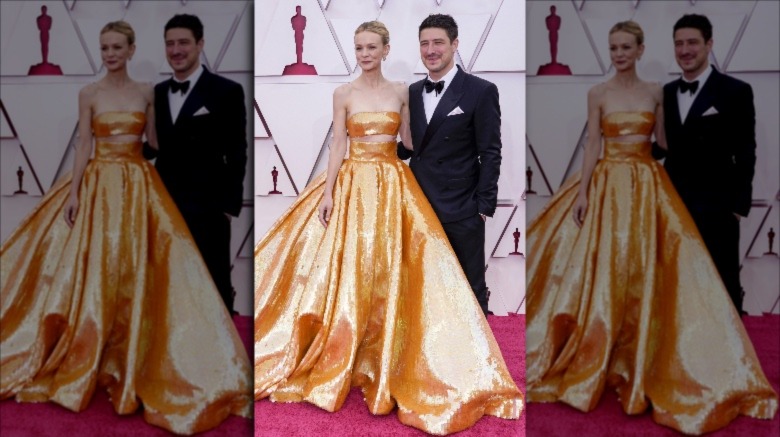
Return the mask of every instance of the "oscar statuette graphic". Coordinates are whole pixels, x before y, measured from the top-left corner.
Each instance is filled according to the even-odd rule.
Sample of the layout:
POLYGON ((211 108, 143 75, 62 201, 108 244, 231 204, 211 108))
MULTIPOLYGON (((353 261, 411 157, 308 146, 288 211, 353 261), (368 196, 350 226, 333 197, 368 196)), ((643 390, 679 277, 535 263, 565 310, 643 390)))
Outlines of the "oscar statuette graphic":
POLYGON ((58 65, 52 64, 48 62, 50 32, 52 25, 52 17, 47 14, 47 8, 45 5, 41 7, 41 15, 37 17, 36 21, 40 34, 40 38, 42 58, 42 63, 31 66, 28 72, 28 75, 63 75, 63 73, 58 65))
POLYGON ((533 172, 530 166, 528 166, 526 172, 527 185, 526 194, 537 194, 532 188, 532 182, 533 172))
POLYGON ((558 41, 558 32, 561 26, 561 17, 556 14, 556 6, 550 6, 550 14, 545 20, 549 35, 551 62, 540 66, 536 75, 573 75, 568 65, 557 63, 558 41))
MULTIPOLYGON (((23 184, 24 172, 21 166, 19 166, 17 172, 16 172, 18 180, 19 189, 13 193, 14 195, 19 194, 28 194, 23 188, 23 184)), ((771 243, 770 246, 771 248, 771 243)))
POLYGON ((770 229, 767 234, 769 250, 763 254, 766 255, 773 255, 777 256, 778 254, 777 253, 773 251, 773 242, 776 234, 773 228, 770 228, 770 229))
POLYGON ((518 249, 521 233, 517 227, 513 233, 512 233, 514 240, 514 251, 509 254, 510 255, 522 255, 519 251, 518 249))
POLYGON ((304 30, 306 26, 306 17, 301 14, 301 6, 296 6, 296 14, 291 19, 291 24, 294 31, 294 36, 296 48, 296 63, 285 66, 282 75, 318 75, 314 66, 303 62, 303 52, 304 30))
POLYGON ((273 190, 268 192, 269 196, 271 194, 282 194, 282 192, 277 190, 278 176, 279 173, 275 166, 274 166, 272 171, 271 172, 273 183, 273 190))

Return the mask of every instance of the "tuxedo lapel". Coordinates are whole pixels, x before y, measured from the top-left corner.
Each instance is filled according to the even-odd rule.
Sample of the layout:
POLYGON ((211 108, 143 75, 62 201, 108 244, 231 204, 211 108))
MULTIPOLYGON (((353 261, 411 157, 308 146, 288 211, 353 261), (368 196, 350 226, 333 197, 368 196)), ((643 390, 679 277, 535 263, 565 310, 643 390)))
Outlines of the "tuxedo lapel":
POLYGON ((669 102, 667 106, 669 114, 667 118, 670 122, 666 128, 669 132, 676 132, 682 125, 682 119, 681 119, 677 92, 681 78, 673 82, 673 85, 665 97, 666 101, 669 102))
POLYGON ((157 110, 155 115, 156 119, 156 124, 158 131, 169 132, 173 126, 173 122, 171 116, 170 105, 168 97, 168 93, 170 88, 170 83, 171 79, 163 82, 156 89, 156 102, 158 102, 157 110))
POLYGON ((443 95, 438 104, 425 131, 425 134, 421 143, 421 149, 425 147, 431 138, 445 120, 447 116, 456 106, 463 94, 463 83, 466 75, 459 68, 452 82, 443 95))
POLYGON ((719 73, 713 68, 713 69, 708 78, 697 95, 689 111, 686 121, 701 117, 704 112, 711 107, 714 99, 714 91, 717 86, 718 76, 719 73))
POLYGON ((210 74, 204 67, 204 69, 200 77, 187 97, 182 107, 176 120, 177 123, 185 118, 192 117, 195 112, 205 105, 203 97, 204 91, 208 85, 210 74))
MULTIPOLYGON (((424 79, 423 81, 419 81, 411 85, 409 90, 410 94, 410 127, 414 138, 422 138, 425 132, 427 125, 427 123, 422 95, 423 85, 424 79)), ((415 145, 415 151, 419 151, 419 145, 415 145)))

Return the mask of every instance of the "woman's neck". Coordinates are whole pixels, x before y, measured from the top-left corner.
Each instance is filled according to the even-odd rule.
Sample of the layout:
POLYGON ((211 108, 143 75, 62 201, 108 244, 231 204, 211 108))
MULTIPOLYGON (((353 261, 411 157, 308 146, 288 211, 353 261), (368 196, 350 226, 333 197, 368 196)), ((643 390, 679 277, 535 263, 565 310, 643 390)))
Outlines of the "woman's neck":
POLYGON ((640 81, 635 69, 633 68, 623 71, 619 71, 613 76, 613 80, 615 84, 623 88, 632 88, 636 86, 640 81))
POLYGON ((381 69, 378 68, 370 71, 363 71, 361 74, 360 79, 364 85, 368 87, 373 89, 380 88, 386 81, 381 72, 381 69))
POLYGON ((128 84, 131 80, 127 72, 126 68, 114 71, 108 71, 103 80, 110 86, 118 88, 122 88, 128 84))

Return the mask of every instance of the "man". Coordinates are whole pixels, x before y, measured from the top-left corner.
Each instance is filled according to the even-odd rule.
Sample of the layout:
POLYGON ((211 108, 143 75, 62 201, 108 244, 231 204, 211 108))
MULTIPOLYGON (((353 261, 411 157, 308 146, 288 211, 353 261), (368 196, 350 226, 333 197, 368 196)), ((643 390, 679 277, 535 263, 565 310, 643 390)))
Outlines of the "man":
POLYGON ((454 64, 455 55, 458 45, 458 27, 450 15, 433 14, 427 17, 419 27, 420 56, 428 72, 427 78, 409 86, 410 124, 414 151, 409 151, 399 144, 398 154, 401 159, 411 158, 410 167, 440 220, 457 257, 484 313, 488 314, 488 291, 485 281, 485 219, 495 212, 501 159, 500 114, 498 91, 494 84, 466 73, 454 64))
POLYGON ((199 61, 204 44, 202 22, 194 15, 181 14, 169 19, 164 32, 167 60, 174 72, 173 77, 155 86, 155 112, 159 152, 145 148, 146 158, 156 157, 156 167, 165 185, 182 214, 228 310, 233 313, 234 292, 231 283, 230 216, 238 216, 242 206, 243 181, 246 163, 246 115, 242 85, 209 72, 199 61))
POLYGON ((705 16, 693 14, 683 16, 674 26, 675 57, 683 72, 682 77, 664 86, 664 113, 668 152, 657 150, 656 157, 666 156, 665 167, 672 181, 692 216, 737 310, 742 313, 743 292, 740 284, 739 237, 739 219, 748 215, 751 206, 755 156, 755 113, 751 85, 718 72, 708 62, 713 43, 711 22, 705 16))

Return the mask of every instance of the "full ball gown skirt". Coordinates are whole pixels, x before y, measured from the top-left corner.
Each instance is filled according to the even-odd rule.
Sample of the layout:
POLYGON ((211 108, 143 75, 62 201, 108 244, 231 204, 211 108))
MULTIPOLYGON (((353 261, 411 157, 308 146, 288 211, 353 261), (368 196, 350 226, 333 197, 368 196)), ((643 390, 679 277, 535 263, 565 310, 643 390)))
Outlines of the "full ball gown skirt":
POLYGON ((144 113, 107 113, 97 115, 92 123, 97 138, 95 158, 87 165, 79 191, 80 205, 73 229, 68 228, 63 213, 71 185, 70 175, 57 183, 1 247, 2 289, 0 296, 0 400, 13 396, 19 401, 51 401, 77 412, 87 407, 97 385, 106 387, 117 414, 131 414, 142 404, 146 421, 179 434, 190 434, 218 426, 229 414, 251 416, 251 374, 247 354, 183 220, 153 167, 142 158, 140 141, 120 143, 103 141, 105 134, 141 134, 145 121, 144 113))
POLYGON ((588 191, 589 204, 582 229, 577 227, 571 215, 580 184, 579 175, 566 182, 528 228, 527 291, 527 386, 529 402, 562 401, 584 412, 595 408, 606 385, 616 389, 626 414, 640 414, 651 406, 654 421, 689 434, 698 434, 724 427, 739 414, 771 420, 777 410, 777 396, 764 375, 752 345, 722 283, 696 227, 662 167, 650 157, 650 141, 624 142, 613 140, 621 135, 650 135, 655 120, 652 113, 610 113, 601 121, 605 140, 604 158, 596 165, 588 191))
MULTIPOLYGON (((327 229, 318 221, 318 208, 324 192, 325 173, 316 178, 255 247, 255 396, 282 402, 307 401, 330 412, 340 409, 352 386, 360 386, 371 414, 389 414, 397 404, 400 422, 434 434, 445 434, 465 429, 487 414, 509 419, 519 418, 523 398, 509 374, 497 344, 435 214, 408 167, 396 157, 396 142, 364 142, 351 140, 349 158, 343 162, 333 189, 334 208, 327 229)), ((382 133, 396 135, 401 116, 396 113, 359 113, 349 118, 347 128, 353 137, 382 133)))

